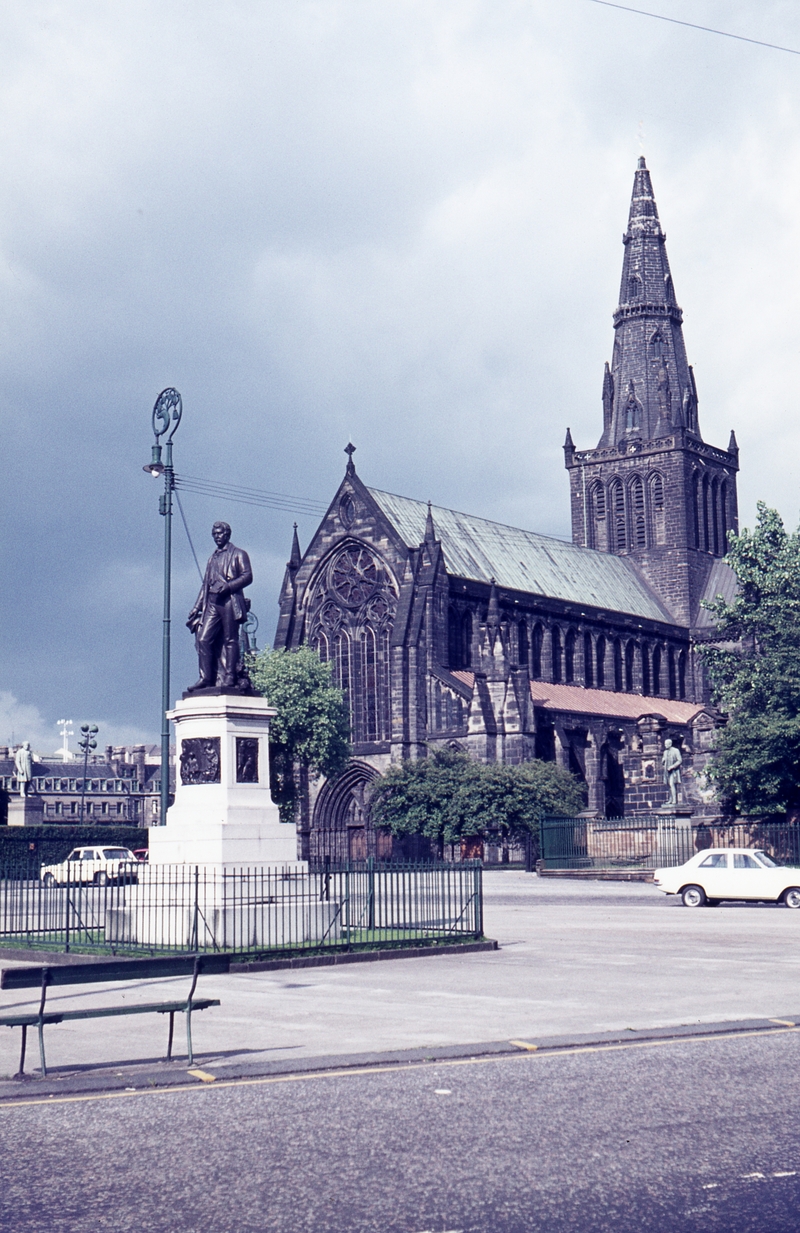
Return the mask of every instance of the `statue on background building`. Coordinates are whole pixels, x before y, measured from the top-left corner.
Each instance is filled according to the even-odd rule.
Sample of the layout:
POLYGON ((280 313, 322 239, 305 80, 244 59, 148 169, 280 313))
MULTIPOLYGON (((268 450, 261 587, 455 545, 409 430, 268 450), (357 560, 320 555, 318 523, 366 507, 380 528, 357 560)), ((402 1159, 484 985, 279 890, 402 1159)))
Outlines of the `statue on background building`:
POLYGON ((21 747, 17 750, 14 757, 16 773, 20 796, 26 796, 32 778, 33 760, 29 742, 25 741, 21 747))
POLYGON ((669 790, 669 805, 678 805, 679 787, 681 783, 681 775, 682 755, 680 749, 674 745, 671 739, 667 738, 664 743, 664 752, 662 756, 663 779, 669 790))
POLYGON ((239 693, 250 693, 252 687, 239 655, 239 630, 246 617, 251 603, 243 594, 244 588, 252 582, 252 571, 248 554, 230 542, 231 528, 226 522, 216 522, 212 529, 212 536, 217 546, 208 561, 200 593, 187 621, 188 628, 196 635, 200 677, 187 693, 208 689, 239 693))

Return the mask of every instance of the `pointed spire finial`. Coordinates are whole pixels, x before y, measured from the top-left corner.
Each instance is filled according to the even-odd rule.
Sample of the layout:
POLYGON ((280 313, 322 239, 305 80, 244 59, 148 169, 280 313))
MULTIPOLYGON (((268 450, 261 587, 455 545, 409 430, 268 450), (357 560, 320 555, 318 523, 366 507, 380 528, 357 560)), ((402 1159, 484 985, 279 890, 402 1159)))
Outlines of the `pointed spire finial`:
POLYGON ((347 445, 344 449, 344 451, 348 456, 348 460, 346 472, 349 476, 354 473, 355 469, 352 456, 356 451, 356 447, 349 441, 347 445))
POLYGON ((637 166, 639 170, 646 170, 646 163, 644 155, 639 155, 638 162, 637 166))
POLYGON ((563 447, 567 463, 571 462, 573 456, 575 451, 575 447, 569 426, 566 431, 565 439, 563 447))
POLYGON ((728 452, 734 454, 738 454, 739 449, 734 430, 731 430, 728 447, 728 452))
POLYGON ((298 523, 293 523, 293 534, 290 558, 287 564, 287 568, 292 572, 296 572, 302 561, 302 554, 300 548, 297 530, 298 523))
POLYGON ((425 528, 424 543, 428 545, 433 545, 437 542, 432 514, 431 501, 427 502, 427 511, 425 528))

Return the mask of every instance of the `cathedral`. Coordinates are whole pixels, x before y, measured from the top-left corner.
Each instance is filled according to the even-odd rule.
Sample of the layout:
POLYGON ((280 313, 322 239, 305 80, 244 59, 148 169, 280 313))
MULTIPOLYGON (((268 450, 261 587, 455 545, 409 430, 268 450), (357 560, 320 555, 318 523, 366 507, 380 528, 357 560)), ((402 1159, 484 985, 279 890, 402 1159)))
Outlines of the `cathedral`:
POLYGON ((687 356, 663 232, 645 159, 638 159, 626 232, 612 355, 602 382, 602 433, 595 449, 577 449, 567 428, 564 453, 571 498, 572 543, 368 487, 357 473, 351 444, 344 478, 304 554, 295 535, 281 595, 275 648, 313 647, 333 668, 349 706, 353 759, 338 781, 304 778, 298 823, 301 856, 312 861, 389 857, 393 840, 370 826, 370 787, 393 761, 421 758, 440 747, 462 750, 482 761, 554 760, 574 773, 585 786, 587 810, 609 818, 658 810, 668 799, 660 761, 668 737, 683 753, 683 809, 698 821, 719 817, 720 808, 705 772, 719 716, 711 705, 696 647, 714 631, 703 601, 734 595, 735 579, 723 559, 729 530, 736 531, 738 450, 733 431, 726 450, 705 443, 701 435, 696 384, 687 356))

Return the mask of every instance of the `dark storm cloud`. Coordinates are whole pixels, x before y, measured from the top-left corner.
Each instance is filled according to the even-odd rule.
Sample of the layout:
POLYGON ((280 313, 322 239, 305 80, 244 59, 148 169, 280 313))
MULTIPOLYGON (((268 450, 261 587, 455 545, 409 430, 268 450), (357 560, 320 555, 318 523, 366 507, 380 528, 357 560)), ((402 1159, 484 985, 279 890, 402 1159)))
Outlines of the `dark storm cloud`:
MULTIPOLYGON (((360 474, 375 485, 556 534, 568 534, 567 489, 559 450, 568 422, 579 446, 598 437, 602 364, 609 355, 624 225, 641 124, 668 242, 707 439, 724 445, 734 424, 742 447, 744 520, 762 494, 795 521, 796 349, 799 167, 796 67, 771 54, 574 1, 481 3, 130 3, 9 3, 0 7, 0 289, 6 573, 0 740, 30 735, 42 749, 55 748, 60 715, 101 721, 103 740, 152 737, 158 730, 162 523, 157 514, 157 485, 143 475, 153 399, 167 383, 182 390, 186 413, 175 443, 180 472, 328 500, 343 471, 342 446, 353 437, 360 474)), ((215 518, 224 516, 255 561, 254 605, 269 643, 293 516, 185 494, 185 508, 202 564, 215 518)), ((716 4, 670 4, 673 15, 727 26, 777 41, 797 38, 795 14, 779 4, 716 4)), ((174 693, 193 677, 191 640, 182 625, 198 581, 180 521, 176 520, 174 693)), ((299 518, 303 544, 314 520, 299 518)))

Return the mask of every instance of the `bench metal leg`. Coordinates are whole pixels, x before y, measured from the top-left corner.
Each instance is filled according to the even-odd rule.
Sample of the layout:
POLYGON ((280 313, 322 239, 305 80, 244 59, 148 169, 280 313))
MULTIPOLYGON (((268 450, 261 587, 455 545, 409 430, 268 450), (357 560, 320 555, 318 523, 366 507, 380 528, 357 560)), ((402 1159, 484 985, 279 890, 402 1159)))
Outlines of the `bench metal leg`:
POLYGON ((41 1070, 42 1077, 45 1077, 47 1073, 45 1056, 43 1032, 43 1024, 41 1021, 38 1025, 39 1046, 41 1070))
POLYGON ((15 1078, 20 1078, 24 1077, 24 1068, 26 1051, 27 1037, 27 1024, 23 1024, 21 1028, 22 1035, 21 1038, 21 1046, 19 1068, 15 1078))
POLYGON ((169 1028, 168 1039, 167 1060, 171 1060, 174 1028, 174 1011, 169 1011, 169 1028))
POLYGON ((191 1004, 185 1013, 186 1013, 187 1041, 188 1065, 193 1065, 193 1051, 191 1029, 191 1004))

